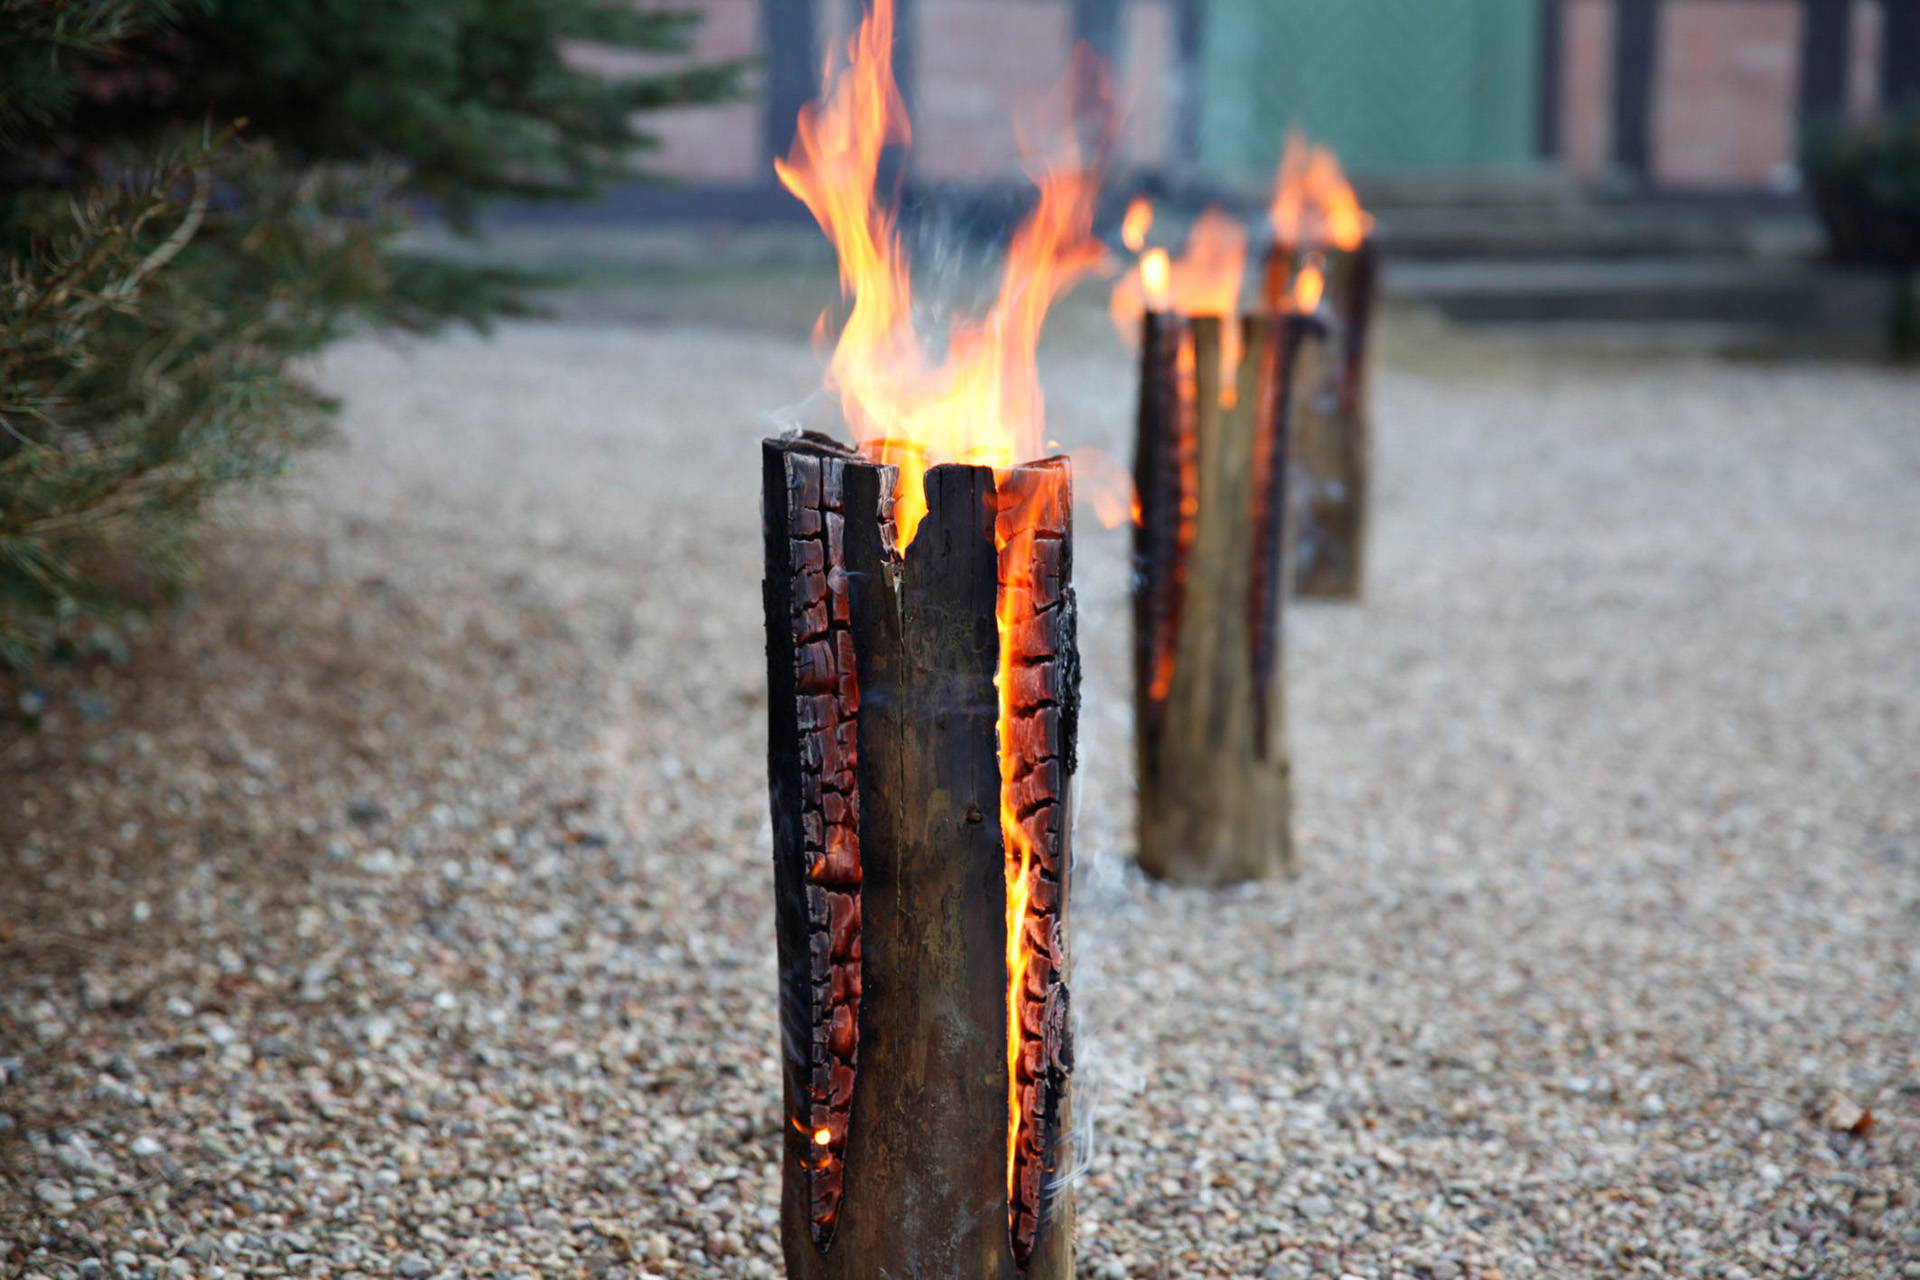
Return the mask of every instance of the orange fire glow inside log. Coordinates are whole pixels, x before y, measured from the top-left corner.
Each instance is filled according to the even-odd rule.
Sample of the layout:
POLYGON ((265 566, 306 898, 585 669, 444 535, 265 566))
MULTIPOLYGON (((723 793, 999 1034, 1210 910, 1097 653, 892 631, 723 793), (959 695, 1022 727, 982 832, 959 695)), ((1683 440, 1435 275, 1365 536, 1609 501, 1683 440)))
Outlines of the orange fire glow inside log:
POLYGON ((1373 220, 1362 208, 1333 151, 1307 142, 1297 130, 1289 133, 1276 177, 1275 192, 1269 211, 1276 242, 1301 247, 1326 247, 1347 251, 1357 249, 1373 226, 1373 220))
MULTIPOLYGON (((1000 745, 1000 820, 1005 851, 1006 912, 1008 1113, 1007 1182, 1011 1215, 1019 1135, 1024 1118, 1017 1073, 1025 1031, 1018 1010, 1031 959, 1023 928, 1030 900, 1033 848, 1022 827, 1013 802, 1018 757, 1014 747, 1013 675, 1021 657, 1012 642, 1021 610, 1018 593, 1031 590, 1031 580, 1016 570, 1010 578, 1003 576, 996 602, 996 622, 1000 638, 998 670, 995 679, 998 700, 997 734, 1000 745)), ((1030 563, 1031 522, 1021 522, 1012 538, 995 533, 1004 576, 1011 565, 1023 568, 1030 563)))

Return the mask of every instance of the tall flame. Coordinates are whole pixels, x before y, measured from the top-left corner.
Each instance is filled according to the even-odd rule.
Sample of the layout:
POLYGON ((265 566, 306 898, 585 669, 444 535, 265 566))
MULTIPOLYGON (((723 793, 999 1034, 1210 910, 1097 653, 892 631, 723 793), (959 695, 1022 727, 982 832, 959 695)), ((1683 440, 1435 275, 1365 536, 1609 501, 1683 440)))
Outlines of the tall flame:
MULTIPOLYGON (((1221 317, 1224 322, 1238 316, 1248 248, 1247 232, 1234 218, 1210 206, 1192 223, 1183 257, 1169 261, 1163 249, 1150 250, 1117 284, 1110 299, 1109 314, 1124 339, 1137 344, 1144 315, 1148 310, 1221 317)), ((1242 336, 1239 324, 1222 323, 1220 390, 1223 404, 1230 408, 1237 392, 1236 370, 1241 356, 1242 336)))
POLYGON ((1345 251, 1357 249, 1373 226, 1373 219, 1363 210, 1334 153, 1328 148, 1308 143, 1302 134, 1295 130, 1288 135, 1276 179, 1275 192, 1269 211, 1276 241, 1302 247, 1328 247, 1345 251))
POLYGON ((1014 235, 997 298, 986 315, 953 328, 944 360, 930 360, 913 326, 910 266, 900 243, 895 208, 875 198, 874 187, 882 151, 889 143, 910 143, 909 121, 891 70, 894 0, 876 0, 848 46, 848 64, 821 100, 802 109, 791 154, 774 165, 781 182, 806 205, 838 250, 842 294, 854 301, 830 363, 829 383, 838 391, 850 430, 866 451, 901 469, 896 515, 900 547, 907 547, 925 514, 924 473, 929 466, 955 461, 1006 468, 1041 456, 1044 439, 1043 401, 1035 358, 1041 325, 1052 302, 1104 259, 1105 249, 1090 233, 1098 177, 1080 168, 1076 157, 1061 166, 1038 166, 1038 205, 1014 235))

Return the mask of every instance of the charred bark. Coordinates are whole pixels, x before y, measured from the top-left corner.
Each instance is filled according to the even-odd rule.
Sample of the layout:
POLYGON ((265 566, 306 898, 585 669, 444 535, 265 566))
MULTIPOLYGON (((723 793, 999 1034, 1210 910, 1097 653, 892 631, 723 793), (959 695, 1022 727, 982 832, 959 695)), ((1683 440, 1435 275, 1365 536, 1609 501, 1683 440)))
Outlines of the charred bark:
POLYGON ((1008 472, 998 498, 999 591, 1003 627, 1000 682, 1002 795, 1001 820, 1006 845, 1009 927, 1019 929, 1025 941, 1024 969, 1008 996, 1016 1010, 1019 1034, 1010 1065, 1021 1121, 1014 1136, 1009 1185, 1013 1247, 1016 1262, 1029 1265, 1044 1221, 1061 1207, 1054 1190, 1066 1128, 1063 1122, 1072 1055, 1065 926, 1069 878, 1068 789, 1077 734, 1078 684, 1075 605, 1071 587, 1070 473, 1062 458, 1008 472))
MULTIPOLYGON (((1367 237, 1356 250, 1324 249, 1325 311, 1330 312, 1336 358, 1314 403, 1304 404, 1294 434, 1295 457, 1310 483, 1300 519, 1295 589, 1298 596, 1356 600, 1363 590, 1370 498, 1372 430, 1370 401, 1371 331, 1377 300, 1380 252, 1378 239, 1367 237)), ((1276 245, 1269 251, 1266 267, 1266 297, 1269 307, 1283 310, 1292 291, 1297 252, 1293 246, 1276 245)))
MULTIPOLYGON (((852 758, 859 877, 853 914, 859 966, 851 1099, 844 1130, 838 1212, 821 1232, 817 1158, 790 1118, 783 1176, 783 1238, 789 1276, 811 1280, 867 1280, 876 1275, 1063 1280, 1071 1276, 1071 1205, 1066 1196, 1037 1197, 1025 1248, 1010 1187, 1009 1077, 1008 860, 1002 822, 998 606, 1014 543, 998 547, 995 525, 1026 486, 1046 499, 1045 467, 1015 470, 1003 498, 988 468, 945 466, 927 472, 928 512, 903 557, 894 547, 891 470, 842 457, 842 573, 857 706, 852 758)), ((1014 667, 1012 802, 1038 836, 1034 872, 1049 866, 1059 890, 1049 929, 1048 973, 1038 1000, 1041 1056, 1025 1081, 1035 1115, 1054 1122, 1037 1147, 1036 1188, 1063 1164, 1066 1072, 1071 1050, 1059 1032, 1047 1040, 1048 1012, 1064 1028, 1065 790, 1072 760, 1073 649, 1064 516, 1027 541, 1032 598, 1014 627, 1052 655, 1014 667)), ((790 840, 805 841, 804 788, 783 784, 781 771, 807 762, 781 738, 806 732, 800 714, 784 717, 775 705, 770 714, 783 1013, 789 1028, 813 1028, 820 1015, 795 1013, 797 998, 817 1002, 810 913, 796 902, 790 840)), ((782 683, 783 627, 803 636, 779 592, 776 475, 815 445, 788 440, 768 443, 769 666, 772 701, 810 696, 782 683)), ((788 1111, 812 1104, 794 1050, 816 1042, 789 1034, 788 1111)))
POLYGON ((1293 870, 1290 773, 1281 660, 1281 616, 1290 560, 1288 432, 1296 386, 1291 372, 1313 333, 1311 320, 1250 318, 1232 409, 1221 406, 1219 365, 1220 321, 1158 314, 1147 319, 1136 474, 1143 516, 1136 537, 1136 711, 1139 760, 1139 861, 1154 876, 1194 883, 1225 883, 1274 877, 1293 870))
MULTIPOLYGON (((769 759, 774 837, 789 1164, 801 1172, 812 1243, 824 1249, 833 1236, 843 1194, 846 1137, 857 1066, 862 979, 857 717, 860 697, 853 645, 846 549, 848 469, 876 470, 823 437, 767 443, 763 450, 765 576, 769 679, 769 759)), ((883 503, 863 513, 868 523, 879 521, 883 503)))

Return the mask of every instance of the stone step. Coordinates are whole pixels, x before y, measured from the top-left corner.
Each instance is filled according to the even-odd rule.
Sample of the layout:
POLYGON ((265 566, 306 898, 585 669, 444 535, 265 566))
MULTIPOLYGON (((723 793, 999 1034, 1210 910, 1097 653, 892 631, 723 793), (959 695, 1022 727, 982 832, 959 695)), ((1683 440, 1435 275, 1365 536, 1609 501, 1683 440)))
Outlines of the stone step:
POLYGON ((1378 209, 1375 217, 1395 257, 1405 260, 1694 257, 1766 259, 1809 258, 1820 252, 1823 233, 1813 217, 1796 211, 1768 212, 1574 204, 1551 208, 1411 207, 1378 209))
POLYGON ((1457 323, 1578 331, 1578 326, 1674 326, 1674 338, 1717 331, 1739 337, 1740 345, 1796 354, 1883 358, 1888 351, 1901 284, 1886 274, 1814 263, 1778 263, 1682 258, 1518 261, 1509 259, 1430 262, 1389 259, 1384 281, 1387 297, 1430 307, 1457 323))
POLYGON ((1590 185, 1562 169, 1542 168, 1457 171, 1439 170, 1391 173, 1357 173, 1350 179, 1363 204, 1370 209, 1389 210, 1410 208, 1487 210, 1550 209, 1585 203, 1590 197, 1590 185))

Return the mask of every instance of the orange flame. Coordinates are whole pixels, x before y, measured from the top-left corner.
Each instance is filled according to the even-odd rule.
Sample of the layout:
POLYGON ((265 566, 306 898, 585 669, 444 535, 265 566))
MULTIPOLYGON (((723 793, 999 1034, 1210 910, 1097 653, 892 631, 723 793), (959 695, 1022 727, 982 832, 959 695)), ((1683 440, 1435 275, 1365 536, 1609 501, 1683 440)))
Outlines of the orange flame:
POLYGON ((1324 276, 1318 254, 1313 254, 1301 268, 1294 282, 1292 299, 1293 309, 1302 314, 1310 314, 1317 309, 1324 293, 1324 276))
POLYGON ((1144 197, 1136 197, 1130 204, 1124 216, 1121 236, 1123 244, 1131 251, 1137 253, 1144 247, 1146 236, 1154 221, 1154 212, 1151 203, 1144 197))
POLYGON ((1289 133, 1276 178, 1275 194, 1269 209, 1275 239, 1281 243, 1305 247, 1322 246, 1347 251, 1357 249, 1373 226, 1373 219, 1364 212, 1334 153, 1330 149, 1308 143, 1298 131, 1289 133))
POLYGON ((944 361, 930 361, 913 326, 909 264, 899 241, 896 209, 875 199, 874 186, 883 147, 911 141, 907 116, 891 71, 894 0, 876 0, 849 45, 849 63, 821 100, 802 108, 792 153, 774 164, 780 181, 806 205, 838 250, 842 294, 854 301, 829 366, 829 384, 838 391, 851 432, 867 452, 901 469, 895 517, 903 550, 925 515, 924 472, 931 465, 955 461, 1005 468, 1039 457, 1044 438, 1043 403, 1035 357, 1041 323, 1054 300, 1104 259, 1105 248, 1089 235, 1098 181, 1076 161, 1039 170, 1039 203, 1012 240, 999 293, 987 316, 954 327, 944 361))
MULTIPOLYGON (((1228 322, 1238 315, 1247 254, 1246 230, 1228 215, 1210 206, 1193 222, 1184 256, 1169 263, 1163 250, 1148 251, 1138 267, 1119 281, 1110 299, 1109 314, 1124 339, 1137 345, 1142 319, 1148 310, 1220 317, 1228 322)), ((1236 377, 1243 341, 1239 324, 1223 323, 1221 333, 1221 403, 1231 408, 1237 395, 1236 377)))
MULTIPOLYGON (((1158 312, 1166 311, 1172 306, 1171 291, 1171 266, 1165 249, 1156 248, 1146 254, 1139 267, 1140 292, 1143 309, 1158 312)), ((1129 315, 1126 324, 1137 327, 1139 317, 1129 315)), ((1121 294, 1117 288, 1114 301, 1116 306, 1120 306, 1121 294)), ((1127 301, 1131 310, 1131 295, 1127 301)))

